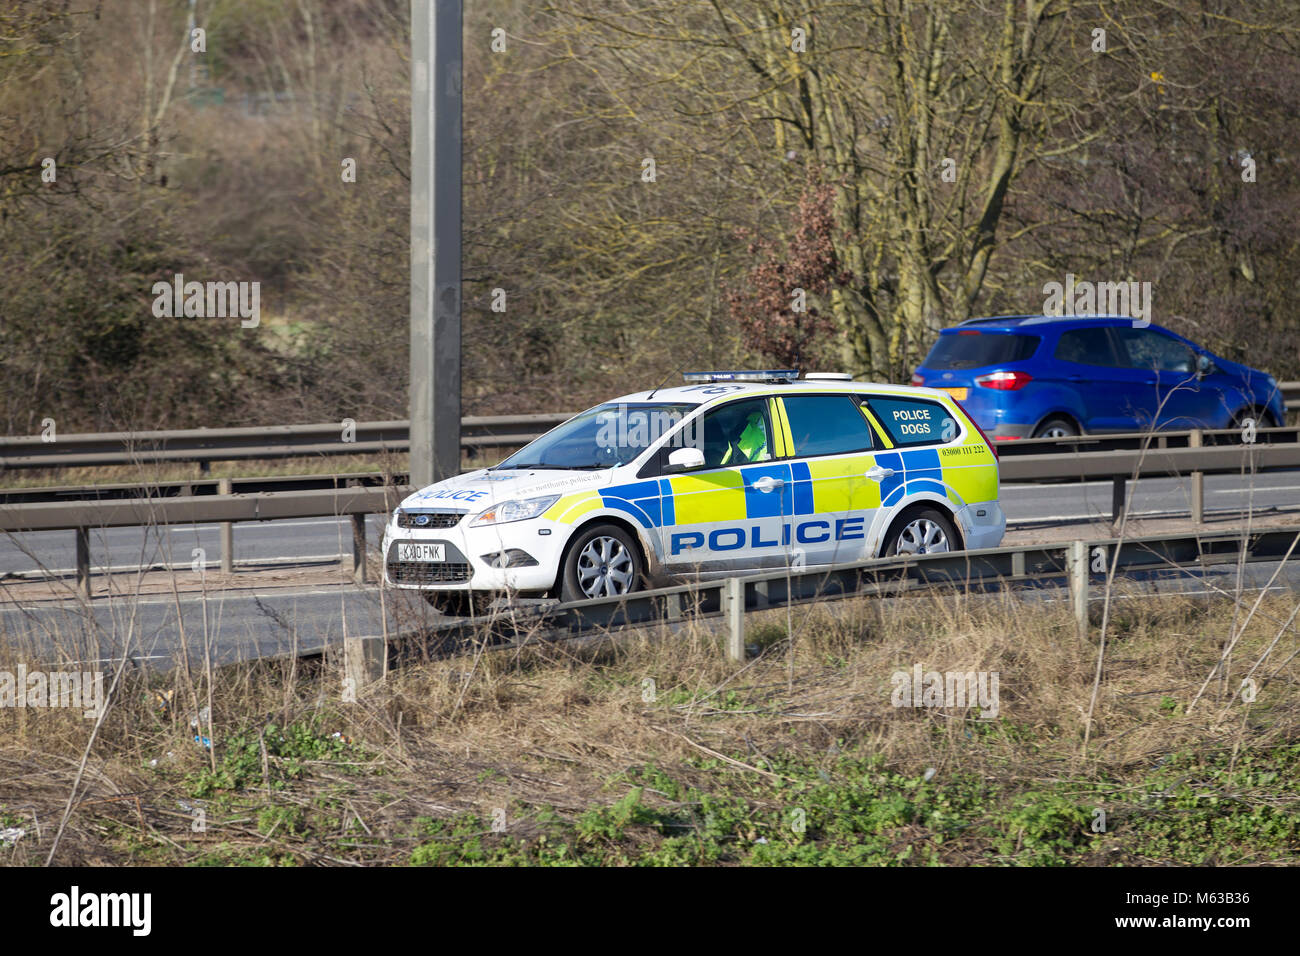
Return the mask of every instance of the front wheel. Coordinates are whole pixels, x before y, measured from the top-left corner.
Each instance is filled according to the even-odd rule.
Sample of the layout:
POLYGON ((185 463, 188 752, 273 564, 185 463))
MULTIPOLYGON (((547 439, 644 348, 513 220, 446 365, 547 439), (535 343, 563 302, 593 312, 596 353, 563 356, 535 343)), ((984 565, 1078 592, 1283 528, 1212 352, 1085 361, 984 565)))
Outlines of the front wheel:
POLYGON ((616 525, 602 524, 590 528, 580 533, 567 551, 562 574, 560 593, 561 600, 565 602, 625 595, 641 588, 644 582, 644 567, 639 548, 626 531, 616 525))
POLYGON ((885 556, 893 556, 938 553, 959 550, 960 544, 956 530, 949 518, 935 508, 924 508, 906 514, 896 521, 887 538, 885 556))

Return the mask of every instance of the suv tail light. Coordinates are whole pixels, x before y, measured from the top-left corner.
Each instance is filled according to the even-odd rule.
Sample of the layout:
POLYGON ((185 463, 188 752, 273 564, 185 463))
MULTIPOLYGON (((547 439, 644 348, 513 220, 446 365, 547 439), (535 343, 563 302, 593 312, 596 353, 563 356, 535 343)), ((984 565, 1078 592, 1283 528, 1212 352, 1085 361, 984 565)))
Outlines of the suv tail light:
POLYGON ((977 385, 998 390, 1018 390, 1032 380, 1032 376, 1022 371, 1000 371, 977 377, 974 380, 977 385))
POLYGON ((918 372, 914 372, 911 377, 910 382, 911 386, 924 386, 924 378, 918 372))

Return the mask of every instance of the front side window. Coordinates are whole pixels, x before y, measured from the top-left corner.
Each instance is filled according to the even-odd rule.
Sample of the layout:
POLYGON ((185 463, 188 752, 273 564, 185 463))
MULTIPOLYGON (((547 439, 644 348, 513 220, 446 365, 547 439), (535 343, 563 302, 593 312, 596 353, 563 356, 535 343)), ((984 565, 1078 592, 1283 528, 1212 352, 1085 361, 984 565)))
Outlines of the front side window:
POLYGON ((793 455, 799 457, 842 454, 872 449, 872 438, 870 428, 854 400, 849 395, 810 395, 783 397, 783 404, 794 446, 793 455))
POLYGON ((1137 369, 1189 373, 1193 370, 1192 350, 1178 340, 1153 329, 1121 328, 1116 330, 1127 352, 1129 367, 1137 369))
POLYGON ((888 397, 872 397, 866 401, 874 416, 888 434, 895 447, 904 447, 913 445, 949 442, 956 438, 960 430, 958 422, 946 408, 937 402, 919 399, 888 397))
POLYGON ((771 460, 774 456, 771 426, 767 408, 767 398, 754 398, 730 403, 708 412, 703 417, 703 451, 706 467, 720 467, 735 466, 771 460))

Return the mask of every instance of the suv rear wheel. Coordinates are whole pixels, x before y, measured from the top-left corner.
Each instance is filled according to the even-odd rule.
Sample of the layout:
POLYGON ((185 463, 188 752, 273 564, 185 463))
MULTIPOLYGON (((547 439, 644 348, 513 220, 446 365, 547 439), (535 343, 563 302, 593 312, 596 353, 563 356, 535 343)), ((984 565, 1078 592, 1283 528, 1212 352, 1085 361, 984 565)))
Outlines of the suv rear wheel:
POLYGON ((1053 416, 1041 424, 1034 432, 1033 437, 1038 438, 1066 438, 1080 435, 1080 430, 1074 422, 1067 418, 1060 416, 1053 416))

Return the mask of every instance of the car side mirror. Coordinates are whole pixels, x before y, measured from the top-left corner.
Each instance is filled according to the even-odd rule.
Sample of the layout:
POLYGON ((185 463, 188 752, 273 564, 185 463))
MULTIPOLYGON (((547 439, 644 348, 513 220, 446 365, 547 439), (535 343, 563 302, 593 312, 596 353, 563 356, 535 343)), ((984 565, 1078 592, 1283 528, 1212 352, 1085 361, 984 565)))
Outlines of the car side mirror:
POLYGON ((1198 378, 1202 378, 1211 373, 1214 369, 1214 364, 1209 355, 1203 354, 1199 354, 1197 358, 1196 365, 1197 374, 1198 378))
POLYGON ((666 473, 676 473, 703 467, 705 463, 705 457, 700 449, 692 447, 674 449, 669 455, 668 461, 663 470, 666 473))

